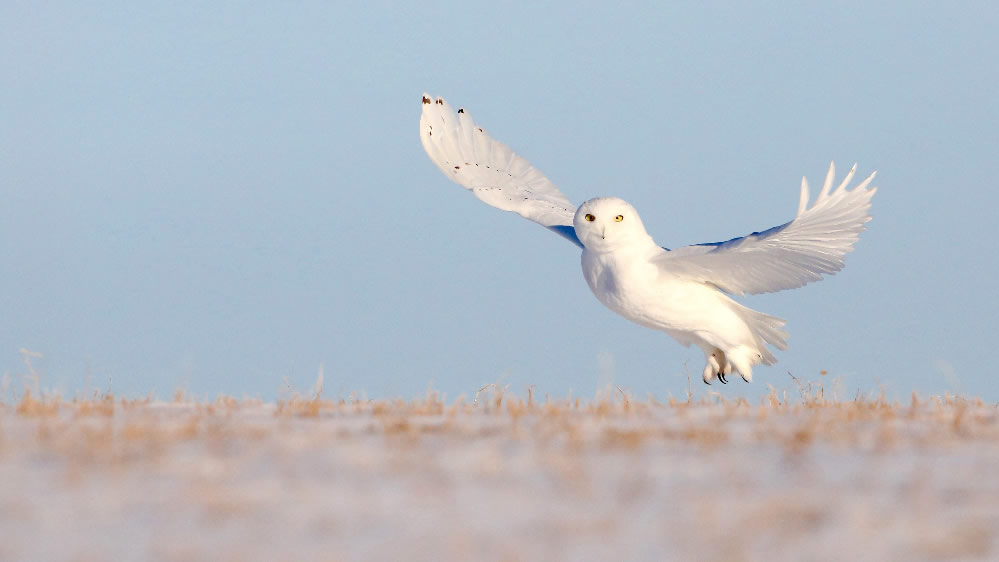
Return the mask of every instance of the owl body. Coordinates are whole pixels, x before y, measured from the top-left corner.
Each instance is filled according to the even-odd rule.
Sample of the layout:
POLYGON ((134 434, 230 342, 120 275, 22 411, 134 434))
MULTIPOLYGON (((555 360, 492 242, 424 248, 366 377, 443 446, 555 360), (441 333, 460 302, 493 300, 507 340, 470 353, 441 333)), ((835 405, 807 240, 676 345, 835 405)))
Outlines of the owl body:
POLYGON ((616 313, 643 326, 669 332, 684 344, 697 343, 693 339, 682 334, 702 334, 701 338, 712 345, 729 347, 742 343, 749 343, 745 323, 730 306, 734 301, 707 285, 660 273, 654 263, 629 256, 618 256, 611 253, 601 253, 584 250, 581 257, 582 271, 589 287, 600 302, 616 313))
POLYGON ((579 207, 574 218, 574 227, 584 247, 581 257, 583 275, 592 292, 600 302, 619 315, 643 326, 665 332, 684 345, 697 345, 706 355, 706 366, 702 376, 708 384, 717 377, 723 381, 735 369, 748 382, 752 377, 752 366, 772 357, 765 347, 763 334, 754 332, 761 317, 767 319, 766 325, 781 327, 783 320, 753 311, 739 304, 711 285, 672 272, 658 263, 667 251, 657 245, 645 230, 640 218, 631 205, 617 198, 599 198, 588 201, 579 207))

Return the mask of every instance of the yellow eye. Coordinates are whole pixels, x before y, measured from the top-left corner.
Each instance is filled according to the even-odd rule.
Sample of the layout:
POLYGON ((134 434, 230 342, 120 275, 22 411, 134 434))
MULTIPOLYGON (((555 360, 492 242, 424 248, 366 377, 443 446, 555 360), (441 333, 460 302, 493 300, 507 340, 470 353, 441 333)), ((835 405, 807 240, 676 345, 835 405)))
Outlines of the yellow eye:
POLYGON ((623 215, 617 215, 614 220, 616 221, 614 222, 619 222, 623 221, 623 215))
POLYGON ((586 214, 584 217, 585 220, 589 222, 591 222, 595 220, 595 217, 591 214, 586 214))

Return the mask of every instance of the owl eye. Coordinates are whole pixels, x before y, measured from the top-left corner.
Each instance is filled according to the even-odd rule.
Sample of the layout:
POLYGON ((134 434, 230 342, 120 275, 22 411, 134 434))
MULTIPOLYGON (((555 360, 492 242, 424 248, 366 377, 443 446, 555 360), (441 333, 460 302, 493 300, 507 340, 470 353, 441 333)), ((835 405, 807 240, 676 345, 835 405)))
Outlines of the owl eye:
POLYGON ((617 215, 614 220, 616 221, 614 222, 619 222, 623 221, 623 215, 617 215))
POLYGON ((594 215, 590 214, 586 214, 584 217, 585 220, 589 222, 593 222, 595 219, 594 215))

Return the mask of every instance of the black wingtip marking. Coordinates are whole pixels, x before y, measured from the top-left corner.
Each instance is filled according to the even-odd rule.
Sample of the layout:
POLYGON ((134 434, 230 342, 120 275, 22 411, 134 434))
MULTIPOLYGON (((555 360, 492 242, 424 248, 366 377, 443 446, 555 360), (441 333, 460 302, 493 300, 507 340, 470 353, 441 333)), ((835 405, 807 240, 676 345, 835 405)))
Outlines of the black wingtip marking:
POLYGON ((436 100, 436 104, 441 105, 443 105, 443 98, 438 97, 436 100))
POLYGON ((463 108, 459 108, 458 113, 460 114, 464 113, 464 109, 463 108))
POLYGON ((422 99, 422 103, 425 104, 430 104, 431 102, 431 101, 427 96, 423 96, 422 99))

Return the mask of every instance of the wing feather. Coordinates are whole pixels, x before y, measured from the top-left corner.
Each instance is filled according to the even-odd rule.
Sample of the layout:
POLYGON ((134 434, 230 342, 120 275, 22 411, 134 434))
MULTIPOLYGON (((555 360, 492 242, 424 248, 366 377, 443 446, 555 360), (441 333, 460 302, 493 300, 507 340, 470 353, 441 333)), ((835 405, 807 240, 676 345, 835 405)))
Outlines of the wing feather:
POLYGON ((808 181, 803 178, 797 215, 792 221, 773 228, 724 242, 689 246, 664 253, 656 262, 663 271, 692 277, 735 295, 764 293, 796 288, 838 272, 844 265, 844 256, 851 251, 870 218, 869 211, 876 187, 868 188, 876 172, 850 191, 846 189, 856 170, 856 164, 835 190, 831 190, 836 168, 832 163, 815 202, 809 207, 808 181))
POLYGON ((523 217, 546 227, 582 247, 571 225, 575 207, 557 187, 525 159, 500 142, 494 139, 473 121, 469 113, 459 107, 457 114, 443 98, 433 98, 424 93, 420 126, 420 138, 427 155, 447 177, 469 190, 480 200, 499 209, 515 212, 523 217))

